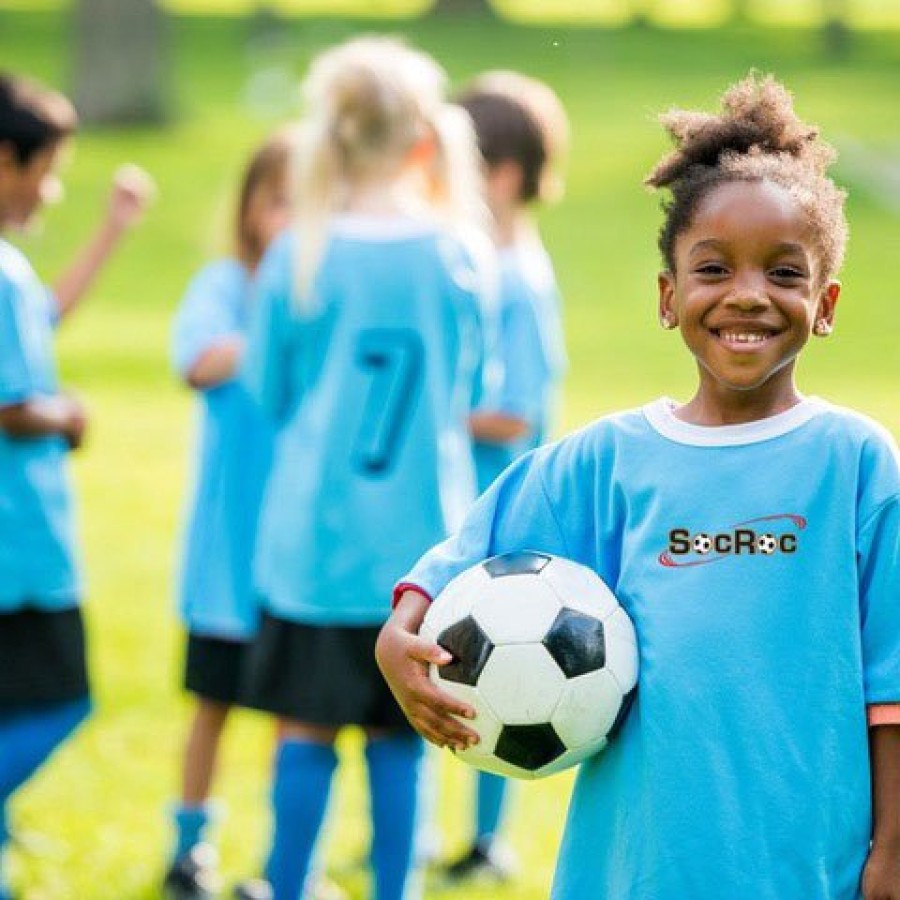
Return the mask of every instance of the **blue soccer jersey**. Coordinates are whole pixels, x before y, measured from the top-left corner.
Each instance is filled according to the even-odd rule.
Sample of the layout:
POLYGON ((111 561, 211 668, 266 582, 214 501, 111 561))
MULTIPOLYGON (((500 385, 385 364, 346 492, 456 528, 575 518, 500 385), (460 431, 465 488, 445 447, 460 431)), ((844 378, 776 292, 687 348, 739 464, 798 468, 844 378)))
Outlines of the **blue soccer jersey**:
MULTIPOLYGON (((67 444, 59 434, 17 440, 0 430, 0 612, 12 612, 27 606, 48 610, 66 609, 77 604, 82 588, 76 544, 72 493, 67 461, 67 444)), ((59 391, 52 346, 53 328, 57 315, 56 304, 23 255, 6 242, 0 240, 0 406, 15 405, 31 399, 53 396, 59 391)))
POLYGON ((567 364, 558 289, 550 258, 538 239, 521 240, 499 253, 500 279, 499 323, 496 350, 498 377, 479 404, 482 411, 503 413, 523 420, 529 424, 529 432, 519 440, 504 444, 475 441, 474 448, 479 493, 483 492, 510 463, 523 453, 540 445, 546 441, 556 402, 558 385, 567 364))
POLYGON ((461 570, 491 555, 524 548, 552 552, 590 566, 611 586, 637 627, 641 666, 637 698, 617 740, 579 770, 559 858, 553 895, 561 900, 731 900, 854 900, 860 896, 860 878, 872 830, 866 704, 900 701, 900 478, 896 448, 883 430, 857 414, 809 398, 781 415, 745 425, 710 428, 681 423, 667 401, 601 420, 555 445, 536 451, 512 466, 474 507, 461 531, 427 555, 404 580, 434 596, 461 570))
MULTIPOLYGON (((227 639, 248 639, 256 630, 258 610, 251 583, 251 566, 262 496, 272 457, 273 427, 237 379, 233 379, 200 392, 200 416, 194 492, 188 521, 180 589, 181 612, 189 630, 196 634, 227 639)), ((192 280, 176 316, 173 332, 173 358, 176 369, 184 378, 205 350, 228 338, 244 339, 248 326, 251 296, 249 273, 237 260, 227 259, 209 264, 192 280)))
POLYGON ((296 236, 287 233, 271 247, 258 276, 258 310, 246 359, 246 381, 257 400, 278 424, 275 459, 263 509, 255 570, 256 585, 267 610, 279 618, 310 624, 372 626, 388 618, 390 586, 428 547, 457 525, 474 497, 475 483, 467 425, 482 359, 489 278, 465 247, 429 222, 348 215, 335 220, 313 288, 314 311, 299 313, 294 296, 296 236))

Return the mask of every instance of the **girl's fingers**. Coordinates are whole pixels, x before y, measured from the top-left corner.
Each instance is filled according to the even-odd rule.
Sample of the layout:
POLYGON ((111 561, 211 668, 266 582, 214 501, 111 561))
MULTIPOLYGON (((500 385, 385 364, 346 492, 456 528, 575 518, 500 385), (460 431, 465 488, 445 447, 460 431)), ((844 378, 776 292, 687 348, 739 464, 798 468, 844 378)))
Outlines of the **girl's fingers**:
POLYGON ((417 661, 426 664, 445 665, 453 660, 453 656, 439 645, 423 637, 415 636, 410 639, 408 655, 417 661))

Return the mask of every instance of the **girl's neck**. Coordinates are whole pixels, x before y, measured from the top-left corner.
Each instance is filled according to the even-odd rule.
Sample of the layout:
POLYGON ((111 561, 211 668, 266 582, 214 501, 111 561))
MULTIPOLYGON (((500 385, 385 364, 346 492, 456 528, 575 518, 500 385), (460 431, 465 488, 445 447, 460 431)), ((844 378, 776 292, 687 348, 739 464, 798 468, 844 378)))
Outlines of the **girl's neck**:
POLYGON ((744 391, 731 390, 719 385, 706 385, 702 381, 698 391, 690 401, 674 411, 674 415, 679 419, 690 424, 705 426, 719 426, 743 424, 768 418, 791 409, 804 399, 791 380, 790 384, 771 387, 763 386, 757 389, 744 391))
POLYGON ((341 212, 375 215, 393 215, 419 217, 427 213, 428 207, 419 193, 412 188, 407 179, 401 177, 392 181, 374 181, 351 186, 341 207, 341 212))
POLYGON ((524 208, 519 205, 501 209, 492 209, 495 241, 498 247, 502 249, 538 237, 538 231, 533 216, 524 208))

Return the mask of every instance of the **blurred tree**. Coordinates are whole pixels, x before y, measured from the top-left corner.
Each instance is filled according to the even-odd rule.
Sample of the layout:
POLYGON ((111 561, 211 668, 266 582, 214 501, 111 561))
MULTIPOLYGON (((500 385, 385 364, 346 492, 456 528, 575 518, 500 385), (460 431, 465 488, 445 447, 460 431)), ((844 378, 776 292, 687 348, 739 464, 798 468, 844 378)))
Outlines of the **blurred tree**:
POLYGON ((822 11, 824 26, 824 36, 826 48, 829 53, 839 56, 844 56, 849 52, 852 42, 852 36, 849 23, 850 9, 849 0, 821 0, 822 11))
POLYGON ((431 13, 438 15, 497 15, 489 0, 435 0, 431 8, 431 13))
POLYGON ((73 96, 80 114, 87 123, 104 124, 132 122, 159 122, 166 117, 167 109, 165 81, 165 40, 164 15, 155 0, 76 0, 73 13, 74 51, 73 96))

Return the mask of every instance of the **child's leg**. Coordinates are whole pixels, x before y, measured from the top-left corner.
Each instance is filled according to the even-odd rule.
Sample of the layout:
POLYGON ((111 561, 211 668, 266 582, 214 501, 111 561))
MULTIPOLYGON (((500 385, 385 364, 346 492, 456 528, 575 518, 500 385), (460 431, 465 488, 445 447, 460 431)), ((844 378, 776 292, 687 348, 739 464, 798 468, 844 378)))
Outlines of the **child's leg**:
POLYGON ((176 831, 175 859, 182 857, 205 839, 205 833, 210 820, 208 801, 222 733, 231 707, 227 704, 200 698, 195 713, 185 750, 181 801, 174 811, 176 831))
POLYGON ((372 854, 377 900, 409 900, 412 895, 413 852, 416 827, 416 810, 420 790, 419 773, 424 751, 423 741, 416 735, 406 732, 387 732, 378 737, 369 736, 366 748, 370 787, 373 828, 372 854))
POLYGON ((297 900, 307 880, 318 836, 325 816, 333 774, 337 764, 337 756, 333 746, 338 730, 295 722, 285 722, 281 732, 282 738, 276 757, 272 794, 274 834, 265 874, 272 887, 275 900, 297 900))
POLYGON ((6 897, 3 867, 6 848, 9 837, 7 822, 7 801, 34 774, 53 752, 84 720, 90 712, 90 701, 85 698, 77 701, 54 704, 15 714, 0 715, 0 900, 6 897))
POLYGON ((476 799, 476 843, 486 847, 501 830, 505 809, 509 783, 507 779, 487 772, 477 772, 476 799))

